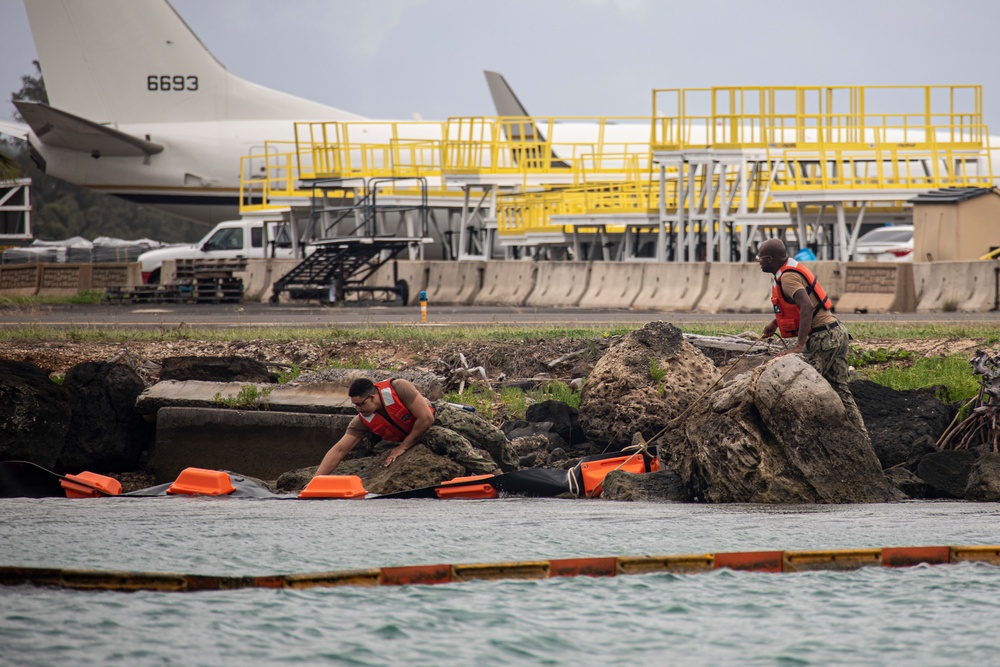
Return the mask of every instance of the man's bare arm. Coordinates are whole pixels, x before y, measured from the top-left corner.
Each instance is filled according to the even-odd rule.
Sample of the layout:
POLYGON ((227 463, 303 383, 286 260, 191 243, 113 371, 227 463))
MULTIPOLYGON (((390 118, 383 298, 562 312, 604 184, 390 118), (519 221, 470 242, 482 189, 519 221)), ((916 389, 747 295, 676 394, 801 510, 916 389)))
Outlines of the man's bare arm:
POLYGON ((347 454, 360 442, 360 438, 346 432, 330 449, 324 457, 317 470, 316 475, 329 475, 337 468, 347 454))
POLYGON ((415 421, 412 429, 398 446, 392 450, 384 463, 385 467, 391 465, 396 459, 413 446, 434 422, 434 415, 427 400, 418 393, 415 398, 407 408, 413 416, 415 421))

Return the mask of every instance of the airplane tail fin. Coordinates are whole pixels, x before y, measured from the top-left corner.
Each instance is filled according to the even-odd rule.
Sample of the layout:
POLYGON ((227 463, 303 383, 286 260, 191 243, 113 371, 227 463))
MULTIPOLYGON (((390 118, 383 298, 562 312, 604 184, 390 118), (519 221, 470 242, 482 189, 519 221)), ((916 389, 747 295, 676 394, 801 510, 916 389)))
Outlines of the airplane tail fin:
POLYGON ((530 115, 501 74, 491 71, 484 71, 497 114, 501 116, 513 117, 530 115))
MULTIPOLYGON (((498 116, 511 118, 522 117, 530 118, 530 115, 501 74, 491 71, 484 71, 490 91, 498 116)), ((504 130, 509 138, 514 141, 545 143, 545 138, 532 119, 531 123, 505 122, 504 130)), ((559 159, 555 153, 550 151, 548 156, 540 155, 540 151, 535 148, 528 148, 514 155, 515 161, 530 161, 537 164, 546 163, 549 168, 560 169, 568 169, 572 166, 559 159)))
POLYGON ((306 120, 350 120, 359 116, 257 85, 232 74, 213 56, 166 0, 24 0, 51 107, 97 123, 122 123, 273 119, 306 120))

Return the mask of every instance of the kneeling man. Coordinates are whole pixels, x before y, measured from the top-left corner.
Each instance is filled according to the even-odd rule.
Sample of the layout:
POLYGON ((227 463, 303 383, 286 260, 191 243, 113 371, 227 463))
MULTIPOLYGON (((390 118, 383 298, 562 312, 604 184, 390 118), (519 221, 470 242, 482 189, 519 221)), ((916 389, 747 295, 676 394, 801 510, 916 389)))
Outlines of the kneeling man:
POLYGON ((509 443, 503 433, 477 415, 450 406, 445 402, 430 403, 410 381, 390 378, 378 383, 363 378, 354 381, 348 389, 349 398, 359 414, 350 423, 343 437, 328 451, 318 468, 316 475, 331 475, 348 453, 370 432, 387 441, 399 443, 386 458, 384 466, 391 466, 400 456, 419 442, 424 444, 436 454, 447 457, 463 466, 469 475, 486 474, 517 469, 517 462, 509 443), (473 444, 488 452, 491 458, 483 456, 475 451, 473 444))

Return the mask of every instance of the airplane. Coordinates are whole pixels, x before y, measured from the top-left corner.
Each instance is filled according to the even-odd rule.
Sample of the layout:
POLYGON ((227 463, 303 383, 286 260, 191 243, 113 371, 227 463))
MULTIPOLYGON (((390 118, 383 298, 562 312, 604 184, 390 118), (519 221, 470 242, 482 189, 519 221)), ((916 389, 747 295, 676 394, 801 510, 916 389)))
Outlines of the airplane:
MULTIPOLYGON (((112 195, 214 224, 239 217, 240 157, 261 154, 260 162, 246 161, 248 169, 263 167, 265 142, 293 141, 295 121, 368 121, 362 116, 267 88, 233 75, 210 52, 166 0, 24 0, 50 103, 14 102, 27 124, 0 121, 0 131, 28 140, 33 159, 50 175, 112 195)), ((551 122, 546 131, 553 146, 548 156, 527 148, 513 158, 547 161, 552 172, 569 172, 571 146, 588 144, 599 130, 608 144, 633 147, 649 144, 649 122, 601 124, 584 121, 551 122)), ((486 74, 500 116, 529 116, 500 74, 486 74)), ((546 141, 538 118, 522 124, 509 123, 503 127, 510 141, 546 141)), ((706 135, 705 125, 691 127, 693 144, 706 135)), ((990 143, 1000 148, 1000 139, 990 143)))
POLYGON ((50 103, 14 101, 26 124, 0 121, 0 131, 28 141, 32 159, 51 176, 138 203, 155 206, 183 216, 212 223, 239 217, 240 157, 264 152, 264 141, 294 141, 294 121, 348 121, 364 117, 252 83, 229 72, 209 51, 166 0, 24 0, 50 103))

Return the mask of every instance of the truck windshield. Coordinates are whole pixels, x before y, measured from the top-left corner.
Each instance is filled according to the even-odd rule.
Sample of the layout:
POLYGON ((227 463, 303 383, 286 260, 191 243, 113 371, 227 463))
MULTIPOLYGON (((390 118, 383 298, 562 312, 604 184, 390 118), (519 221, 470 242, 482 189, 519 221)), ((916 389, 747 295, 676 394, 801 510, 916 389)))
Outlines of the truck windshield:
POLYGON ((243 230, 240 228, 225 228, 218 231, 209 238, 203 246, 203 251, 234 250, 241 250, 243 247, 243 230))

